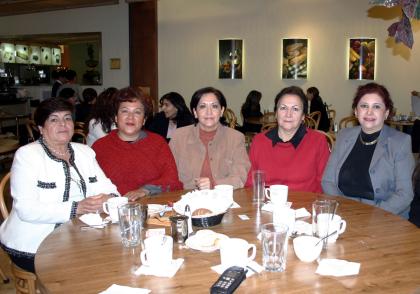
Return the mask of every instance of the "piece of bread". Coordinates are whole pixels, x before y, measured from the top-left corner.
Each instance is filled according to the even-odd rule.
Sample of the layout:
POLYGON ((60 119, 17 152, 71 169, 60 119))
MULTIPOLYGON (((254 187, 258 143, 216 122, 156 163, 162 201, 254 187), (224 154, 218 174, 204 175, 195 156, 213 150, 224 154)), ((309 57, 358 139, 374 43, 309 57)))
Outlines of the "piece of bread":
POLYGON ((202 216, 214 213, 210 210, 205 208, 200 208, 195 210, 194 210, 192 214, 192 216, 202 216))

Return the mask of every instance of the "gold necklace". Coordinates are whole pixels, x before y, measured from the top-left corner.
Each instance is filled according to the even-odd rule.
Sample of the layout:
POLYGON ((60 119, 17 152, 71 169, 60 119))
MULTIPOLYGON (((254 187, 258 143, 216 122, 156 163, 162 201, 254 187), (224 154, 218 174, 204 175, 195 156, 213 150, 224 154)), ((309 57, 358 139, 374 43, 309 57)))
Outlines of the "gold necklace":
POLYGON ((55 154, 63 157, 68 155, 68 149, 66 149, 66 151, 64 153, 57 150, 53 148, 48 144, 46 144, 48 149, 53 153, 55 154))
POLYGON ((362 144, 368 146, 376 144, 379 138, 379 136, 374 140, 370 142, 367 142, 363 141, 361 134, 361 132, 359 135, 359 139, 362 144))

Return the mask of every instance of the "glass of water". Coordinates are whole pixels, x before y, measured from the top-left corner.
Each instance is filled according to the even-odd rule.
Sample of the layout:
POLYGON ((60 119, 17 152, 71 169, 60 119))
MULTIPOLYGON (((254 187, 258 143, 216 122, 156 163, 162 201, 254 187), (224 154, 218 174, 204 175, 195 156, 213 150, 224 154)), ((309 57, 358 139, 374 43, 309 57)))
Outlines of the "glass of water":
POLYGON ((286 267, 288 239, 287 238, 288 227, 286 224, 278 223, 270 223, 262 225, 261 229, 262 237, 262 256, 264 269, 268 271, 281 272, 285 271, 286 267))
POLYGON ((141 241, 141 234, 142 218, 140 204, 130 203, 118 207, 119 222, 121 233, 122 242, 125 247, 134 247, 140 245, 141 241))

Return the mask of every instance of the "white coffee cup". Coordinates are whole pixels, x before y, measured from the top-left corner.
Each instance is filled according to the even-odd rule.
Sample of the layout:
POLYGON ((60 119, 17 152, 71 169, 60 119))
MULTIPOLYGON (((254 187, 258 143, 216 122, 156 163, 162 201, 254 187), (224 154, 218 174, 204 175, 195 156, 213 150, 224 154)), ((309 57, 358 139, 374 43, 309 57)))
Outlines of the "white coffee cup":
POLYGON ((293 233, 295 229, 295 225, 296 215, 295 210, 286 205, 274 205, 273 210, 272 218, 272 222, 277 225, 280 224, 286 224, 288 227, 288 236, 289 236, 293 233))
POLYGON ((265 188, 265 194, 266 198, 270 200, 273 204, 277 205, 278 204, 284 204, 287 202, 288 194, 288 186, 284 185, 272 185, 268 188, 265 188))
POLYGON ((249 244, 246 240, 237 238, 231 238, 220 241, 220 250, 221 264, 226 267, 235 266, 233 265, 244 267, 251 261, 255 259, 256 253, 256 246, 253 244, 249 244), (252 249, 251 255, 249 257, 249 250, 252 249))
POLYGON ((223 184, 221 185, 216 185, 214 188, 217 193, 220 197, 225 197, 227 198, 233 202, 233 191, 234 189, 232 185, 223 184))
POLYGON ((319 230, 322 230, 321 234, 325 234, 326 226, 328 226, 328 233, 330 234, 334 232, 335 231, 337 231, 337 233, 329 237, 328 238, 328 243, 335 243, 341 233, 342 234, 346 229, 346 221, 343 219, 338 215, 334 215, 333 219, 330 218, 332 218, 332 214, 320 214, 318 217, 318 221, 319 225, 318 226, 319 230))
POLYGON ((142 264, 147 266, 154 267, 158 267, 160 268, 165 267, 169 267, 172 261, 173 244, 173 240, 171 236, 163 235, 156 235, 146 238, 144 241, 145 250, 141 251, 140 257, 142 264))
POLYGON ((112 222, 117 222, 119 221, 118 208, 120 206, 128 203, 128 198, 126 197, 113 197, 106 200, 108 201, 103 203, 103 208, 104 212, 111 216, 112 222))

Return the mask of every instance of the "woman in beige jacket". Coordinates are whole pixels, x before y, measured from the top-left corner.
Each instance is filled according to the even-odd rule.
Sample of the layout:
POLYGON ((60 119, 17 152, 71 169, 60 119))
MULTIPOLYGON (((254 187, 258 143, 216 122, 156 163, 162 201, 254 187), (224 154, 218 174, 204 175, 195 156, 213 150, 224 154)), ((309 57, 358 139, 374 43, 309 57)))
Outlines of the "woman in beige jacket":
POLYGON ((169 144, 175 159, 178 171, 179 177, 185 189, 210 189, 219 184, 228 184, 233 185, 235 189, 243 187, 246 180, 248 171, 250 167, 250 163, 245 146, 245 140, 243 134, 235 130, 222 125, 220 121, 227 106, 225 96, 218 90, 212 87, 208 87, 197 90, 193 95, 190 103, 190 107, 196 120, 196 124, 176 129, 176 130, 169 144))

